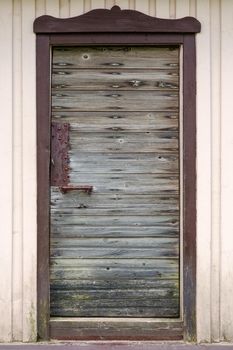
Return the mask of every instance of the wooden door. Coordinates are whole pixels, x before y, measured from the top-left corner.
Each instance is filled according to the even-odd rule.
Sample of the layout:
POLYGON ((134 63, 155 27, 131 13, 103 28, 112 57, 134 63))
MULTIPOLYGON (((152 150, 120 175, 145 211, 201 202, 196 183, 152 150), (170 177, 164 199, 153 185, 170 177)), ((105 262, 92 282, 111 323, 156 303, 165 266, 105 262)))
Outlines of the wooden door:
POLYGON ((180 213, 179 124, 179 49, 175 47, 57 47, 53 49, 52 92, 51 176, 50 255, 50 304, 51 316, 67 317, 176 318, 180 316, 180 213))

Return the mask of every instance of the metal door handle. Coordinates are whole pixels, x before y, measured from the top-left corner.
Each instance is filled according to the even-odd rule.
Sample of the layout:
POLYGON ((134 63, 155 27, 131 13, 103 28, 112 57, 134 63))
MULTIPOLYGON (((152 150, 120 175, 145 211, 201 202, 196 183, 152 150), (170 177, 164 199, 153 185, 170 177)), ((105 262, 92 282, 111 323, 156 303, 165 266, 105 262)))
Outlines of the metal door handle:
POLYGON ((59 188, 62 193, 66 194, 68 192, 76 190, 82 191, 88 193, 86 194, 91 194, 92 190, 93 190, 93 186, 91 185, 84 185, 70 186, 66 185, 68 186, 63 185, 65 186, 60 186, 59 188))

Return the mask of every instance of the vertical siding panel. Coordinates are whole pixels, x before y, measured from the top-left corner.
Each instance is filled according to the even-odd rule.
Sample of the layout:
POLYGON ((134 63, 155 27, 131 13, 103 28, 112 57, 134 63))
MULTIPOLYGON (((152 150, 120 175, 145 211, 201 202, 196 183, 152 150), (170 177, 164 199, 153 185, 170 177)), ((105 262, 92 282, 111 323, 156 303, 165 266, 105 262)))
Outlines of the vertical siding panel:
POLYGON ((46 0, 36 0, 36 17, 38 17, 45 14, 46 12, 46 0))
POLYGON ((69 17, 70 15, 69 7, 70 3, 69 0, 60 0, 60 17, 65 18, 65 17, 69 17))
POLYGON ((210 92, 211 77, 210 66, 210 16, 209 1, 197 0, 197 17, 202 24, 202 30, 201 35, 197 35, 197 272, 197 320, 198 324, 197 335, 199 341, 210 341, 210 258, 211 236, 211 108, 210 101, 211 97, 210 92))
POLYGON ((31 0, 24 0, 22 8, 22 113, 23 117, 22 128, 23 150, 23 341, 36 341, 36 268, 37 264, 36 255, 36 240, 37 236, 36 223, 36 115, 35 92, 35 36, 32 29, 35 16, 35 2, 31 0))
POLYGON ((170 0, 170 11, 169 9, 170 16, 168 16, 172 19, 176 18, 176 0, 170 0))
POLYGON ((2 125, 0 129, 0 142, 1 172, 1 203, 3 204, 1 207, 1 227, 0 262, 1 260, 0 266, 1 286, 0 291, 0 308, 1 312, 0 323, 0 341, 11 341, 12 337, 12 208, 12 163, 13 159, 12 150, 12 1, 0 1, 0 25, 3 30, 0 31, 1 54, 0 79, 1 102, 2 116, 2 125))
POLYGON ((129 0, 129 9, 135 9, 135 0, 129 0))
POLYGON ((75 16, 81 15, 84 11, 84 0, 70 0, 70 16, 74 17, 75 16))
POLYGON ((189 16, 189 1, 185 0, 176 0, 176 18, 181 18, 187 16, 189 16))
MULTIPOLYGON (((114 0, 105 0, 105 8, 108 9, 112 8, 116 3, 116 1, 114 0)), ((121 5, 117 4, 117 5, 121 7, 121 5)))
POLYGON ((156 0, 156 16, 160 18, 169 18, 170 14, 170 1, 168 0, 156 0))
POLYGON ((149 12, 149 1, 147 0, 143 1, 137 0, 135 0, 135 10, 148 14, 149 12))
MULTIPOLYGON (((105 1, 103 0, 91 0, 91 9, 100 8, 105 8, 105 1)), ((86 0, 85 0, 86 2, 88 1, 86 0)))
POLYGON ((190 10, 189 15, 195 17, 196 17, 196 0, 189 0, 189 6, 190 10))
POLYGON ((233 266, 233 230, 232 209, 233 187, 233 165, 232 160, 233 138, 233 120, 232 116, 233 106, 232 90, 233 74, 232 64, 233 50, 233 2, 230 0, 221 1, 222 7, 221 11, 222 17, 221 21, 222 25, 221 52, 221 72, 222 102, 221 114, 222 118, 221 157, 221 237, 221 321, 221 334, 224 340, 233 341, 233 266))
POLYGON ((129 7, 129 1, 127 0, 115 0, 115 4, 119 6, 123 9, 128 9, 129 7))
POLYGON ((150 15, 155 17, 156 15, 156 0, 149 0, 149 13, 150 15))
POLYGON ((23 276, 22 271, 22 260, 23 256, 22 245, 22 234, 23 236, 22 227, 22 120, 21 89, 21 0, 14 0, 13 5, 14 5, 13 12, 13 69, 14 73, 13 78, 13 97, 12 101, 13 105, 13 264, 12 287, 13 293, 12 297, 13 305, 12 334, 14 342, 22 340, 22 317, 23 313, 22 306, 22 296, 23 292, 22 285, 23 276))
POLYGON ((211 331, 212 341, 217 342, 220 336, 219 332, 220 324, 220 290, 219 286, 220 280, 220 204, 220 159, 221 155, 220 150, 221 124, 220 95, 221 97, 220 84, 220 49, 221 45, 220 40, 220 4, 219 0, 212 0, 211 3, 211 68, 212 74, 211 78, 212 82, 211 100, 212 106, 212 154, 212 233, 211 256, 212 273, 211 274, 211 331))
POLYGON ((59 0, 46 0, 46 14, 49 15, 56 17, 59 17, 59 0))

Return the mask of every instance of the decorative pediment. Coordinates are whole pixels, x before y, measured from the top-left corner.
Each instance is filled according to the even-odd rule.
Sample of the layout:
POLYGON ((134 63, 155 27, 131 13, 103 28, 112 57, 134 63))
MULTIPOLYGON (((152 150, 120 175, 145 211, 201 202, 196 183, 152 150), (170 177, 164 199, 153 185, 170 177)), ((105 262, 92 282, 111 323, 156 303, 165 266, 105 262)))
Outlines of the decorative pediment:
POLYGON ((123 10, 118 6, 113 6, 110 10, 106 9, 96 9, 76 17, 61 19, 45 15, 37 18, 34 23, 34 33, 84 33, 97 32, 101 33, 106 32, 111 32, 116 33, 123 32, 130 33, 134 32, 147 33, 195 33, 200 32, 201 26, 199 21, 192 17, 186 17, 179 19, 162 19, 150 16, 134 10, 123 10))

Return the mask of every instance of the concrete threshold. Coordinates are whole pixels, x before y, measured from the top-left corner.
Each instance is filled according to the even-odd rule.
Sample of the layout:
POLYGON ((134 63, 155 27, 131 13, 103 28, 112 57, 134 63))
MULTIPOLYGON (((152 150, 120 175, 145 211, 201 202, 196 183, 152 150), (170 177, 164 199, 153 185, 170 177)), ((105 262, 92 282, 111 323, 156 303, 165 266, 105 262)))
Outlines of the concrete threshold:
POLYGON ((154 342, 120 341, 116 342, 116 341, 95 342, 89 341, 77 342, 72 341, 68 342, 55 342, 21 343, 10 343, 0 344, 0 350, 56 350, 54 349, 61 350, 233 350, 233 344, 226 343, 210 344, 189 344, 181 342, 177 343, 171 342, 154 342))

